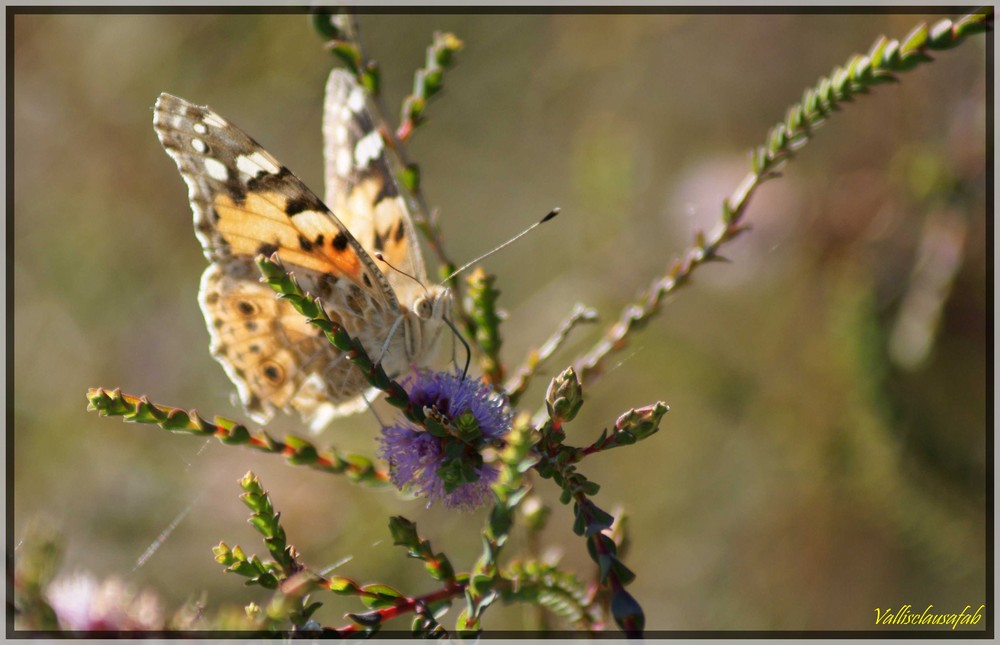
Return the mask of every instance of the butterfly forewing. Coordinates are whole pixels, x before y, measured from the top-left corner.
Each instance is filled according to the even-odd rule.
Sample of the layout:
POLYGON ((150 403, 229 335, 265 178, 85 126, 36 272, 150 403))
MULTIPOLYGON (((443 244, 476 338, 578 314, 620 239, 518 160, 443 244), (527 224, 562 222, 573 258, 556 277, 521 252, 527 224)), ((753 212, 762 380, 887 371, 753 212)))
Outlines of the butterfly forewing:
POLYGON ((419 283, 403 274, 411 276, 421 283, 427 283, 425 266, 411 216, 412 208, 408 194, 398 186, 382 136, 375 127, 369 98, 354 76, 343 70, 333 70, 327 82, 323 121, 326 198, 328 203, 369 253, 380 253, 399 271, 385 270, 386 278, 404 307, 424 293, 419 283))

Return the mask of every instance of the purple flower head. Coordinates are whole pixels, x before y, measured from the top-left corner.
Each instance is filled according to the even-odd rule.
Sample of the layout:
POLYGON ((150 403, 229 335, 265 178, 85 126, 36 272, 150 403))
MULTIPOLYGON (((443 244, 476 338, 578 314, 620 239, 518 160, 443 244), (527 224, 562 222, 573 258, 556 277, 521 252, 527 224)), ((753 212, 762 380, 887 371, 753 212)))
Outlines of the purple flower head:
POLYGON ((426 429, 407 424, 386 427, 382 429, 380 456, 389 462, 391 481, 399 489, 407 488, 416 495, 426 497, 429 505, 439 498, 447 508, 476 508, 491 500, 490 486, 497 480, 499 470, 483 462, 481 450, 490 445, 500 445, 511 425, 512 415, 506 397, 495 392, 480 379, 464 378, 458 373, 420 371, 402 381, 412 403, 427 414, 426 429))

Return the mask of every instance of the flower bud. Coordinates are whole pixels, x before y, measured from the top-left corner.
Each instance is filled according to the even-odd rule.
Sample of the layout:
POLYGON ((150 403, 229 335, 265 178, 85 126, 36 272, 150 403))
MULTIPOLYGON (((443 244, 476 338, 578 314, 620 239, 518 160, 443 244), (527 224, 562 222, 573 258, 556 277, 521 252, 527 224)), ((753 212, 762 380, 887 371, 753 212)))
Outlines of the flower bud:
POLYGON ((616 435, 623 435, 618 439, 619 444, 632 443, 646 438, 654 434, 658 431, 661 418, 669 410, 669 406, 662 402, 639 408, 630 410, 618 418, 615 424, 616 435), (625 435, 632 439, 624 440, 625 435))
POLYGON ((570 367, 552 380, 549 386, 546 396, 546 404, 550 418, 565 421, 571 421, 577 414, 583 403, 582 387, 572 367, 570 367))

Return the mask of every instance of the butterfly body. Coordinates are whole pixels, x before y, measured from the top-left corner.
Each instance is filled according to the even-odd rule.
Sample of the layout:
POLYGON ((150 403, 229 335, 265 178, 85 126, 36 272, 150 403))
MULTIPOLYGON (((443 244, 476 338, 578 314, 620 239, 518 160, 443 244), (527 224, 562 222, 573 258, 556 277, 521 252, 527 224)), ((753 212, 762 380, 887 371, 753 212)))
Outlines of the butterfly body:
POLYGON ((260 282, 253 258, 276 253, 306 291, 321 298, 332 320, 342 325, 393 376, 425 361, 433 349, 450 306, 450 293, 442 287, 424 287, 426 273, 410 214, 411 208, 395 181, 361 87, 351 75, 336 69, 328 80, 323 129, 326 178, 326 204, 252 138, 209 109, 163 93, 154 108, 154 129, 188 185, 196 235, 210 264, 202 276, 199 300, 211 338, 210 350, 236 386, 240 400, 255 420, 266 423, 277 409, 297 411, 316 430, 334 418, 363 409, 372 392, 361 373, 289 304, 260 282), (372 256, 377 252, 400 271, 382 271, 372 256))

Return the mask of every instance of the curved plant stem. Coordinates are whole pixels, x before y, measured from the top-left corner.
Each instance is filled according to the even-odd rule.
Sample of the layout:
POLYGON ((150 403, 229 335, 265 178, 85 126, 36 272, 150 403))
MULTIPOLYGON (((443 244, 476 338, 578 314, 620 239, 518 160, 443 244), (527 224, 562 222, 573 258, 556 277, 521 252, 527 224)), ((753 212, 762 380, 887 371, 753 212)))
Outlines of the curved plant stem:
POLYGON ((747 230, 742 220, 747 207, 757 188, 766 181, 780 176, 777 171, 814 135, 814 131, 845 102, 881 83, 897 81, 896 75, 933 60, 928 51, 949 49, 961 43, 967 36, 987 31, 993 19, 993 7, 985 7, 956 21, 942 20, 930 27, 923 23, 914 28, 902 42, 881 37, 875 42, 867 55, 855 55, 842 67, 838 66, 828 75, 806 90, 801 101, 789 107, 785 120, 770 129, 766 144, 751 151, 751 170, 732 194, 723 202, 721 222, 709 237, 698 230, 694 244, 681 259, 675 259, 666 275, 655 278, 635 303, 628 304, 600 341, 575 361, 574 366, 582 382, 593 381, 602 371, 604 361, 608 355, 625 347, 630 333, 648 322, 659 310, 665 296, 683 286, 697 267, 707 262, 725 260, 719 253, 720 248, 747 230))

